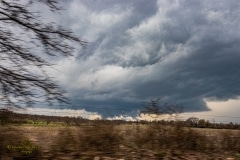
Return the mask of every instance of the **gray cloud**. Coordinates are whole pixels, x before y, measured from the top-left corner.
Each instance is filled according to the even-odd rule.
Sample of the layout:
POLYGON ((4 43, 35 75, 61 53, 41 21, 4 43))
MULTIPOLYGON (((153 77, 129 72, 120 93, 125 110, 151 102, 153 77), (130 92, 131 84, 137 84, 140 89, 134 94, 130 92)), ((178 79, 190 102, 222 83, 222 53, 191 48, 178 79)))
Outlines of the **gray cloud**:
POLYGON ((239 14, 240 3, 238 0, 224 1, 179 1, 175 0, 171 1, 166 1, 162 0, 156 1, 136 0, 134 1, 85 0, 81 1, 72 1, 68 2, 65 13, 57 20, 64 25, 68 25, 71 28, 80 36, 90 41, 88 48, 84 50, 79 50, 80 59, 58 61, 59 66, 58 68, 63 74, 59 75, 58 71, 50 71, 61 83, 68 91, 73 100, 74 108, 85 108, 86 110, 97 111, 104 113, 107 109, 111 114, 125 111, 130 112, 141 108, 141 102, 149 100, 155 97, 165 97, 166 101, 183 105, 186 111, 199 111, 208 110, 204 99, 211 99, 222 100, 235 99, 240 96, 239 84, 240 76, 240 65, 239 61, 240 57, 240 32, 239 34, 240 20, 239 14), (99 107, 106 109, 96 109, 99 107))

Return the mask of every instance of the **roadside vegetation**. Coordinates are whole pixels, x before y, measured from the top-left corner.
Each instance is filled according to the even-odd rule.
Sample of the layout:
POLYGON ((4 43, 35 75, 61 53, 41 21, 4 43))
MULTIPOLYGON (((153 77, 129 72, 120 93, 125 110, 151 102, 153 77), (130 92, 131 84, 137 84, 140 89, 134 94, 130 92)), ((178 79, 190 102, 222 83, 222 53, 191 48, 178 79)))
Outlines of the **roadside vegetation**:
POLYGON ((0 159, 5 159, 9 158, 18 159, 62 159, 66 158, 75 159, 111 159, 162 159, 168 159, 175 156, 175 159, 206 159, 219 157, 223 159, 229 158, 240 159, 240 136, 239 125, 235 124, 212 124, 206 121, 206 125, 202 120, 195 121, 191 118, 184 122, 176 121, 169 121, 148 122, 144 121, 136 122, 97 120, 92 121, 80 118, 59 117, 18 114, 5 110, 1 110, 0 145, 0 159), (8 148, 9 145, 21 146, 27 139, 28 143, 27 150, 29 153, 24 152, 20 149, 8 148), (38 148, 32 148, 28 146, 38 146, 38 148))

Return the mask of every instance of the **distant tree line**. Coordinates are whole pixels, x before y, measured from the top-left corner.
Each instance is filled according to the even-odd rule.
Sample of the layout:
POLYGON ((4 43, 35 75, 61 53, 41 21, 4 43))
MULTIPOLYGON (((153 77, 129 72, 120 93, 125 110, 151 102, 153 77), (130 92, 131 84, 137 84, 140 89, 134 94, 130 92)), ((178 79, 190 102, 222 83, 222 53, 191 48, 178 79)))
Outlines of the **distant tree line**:
POLYGON ((212 123, 207 120, 201 119, 199 119, 195 117, 191 117, 189 118, 185 121, 173 121, 175 120, 168 121, 164 120, 156 121, 149 122, 144 120, 136 121, 113 120, 106 120, 102 119, 92 120, 85 119, 81 117, 63 117, 57 116, 35 115, 15 113, 9 110, 5 109, 0 109, 0 124, 2 125, 10 123, 17 124, 23 124, 27 123, 36 124, 41 124, 43 123, 47 125, 51 123, 57 123, 67 125, 72 125, 76 126, 81 125, 97 125, 101 124, 106 125, 118 125, 127 124, 146 125, 150 124, 167 125, 174 125, 172 126, 179 125, 185 127, 207 128, 224 129, 240 129, 240 124, 236 123, 228 122, 230 123, 212 123))

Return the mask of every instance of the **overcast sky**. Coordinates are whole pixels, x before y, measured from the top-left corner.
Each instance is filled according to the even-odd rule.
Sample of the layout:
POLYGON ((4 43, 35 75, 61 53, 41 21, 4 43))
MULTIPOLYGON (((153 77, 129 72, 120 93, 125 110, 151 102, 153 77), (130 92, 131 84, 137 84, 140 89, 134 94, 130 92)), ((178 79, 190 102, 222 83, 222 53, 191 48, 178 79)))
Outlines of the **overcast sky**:
MULTIPOLYGON (((80 59, 58 59, 56 69, 49 72, 67 91, 73 105, 70 109, 84 109, 88 111, 110 116, 124 113, 133 114, 142 108, 142 101, 149 101, 154 98, 162 97, 165 102, 182 105, 187 112, 207 111, 211 109, 205 101, 225 101, 239 98, 240 94, 240 9, 240 0, 234 0, 160 0, 69 0, 60 4, 66 9, 59 15, 48 16, 48 20, 53 20, 60 24, 73 30, 79 37, 90 42, 85 50, 77 46, 76 54, 80 59)), ((43 15, 50 15, 48 13, 43 10, 43 15)))

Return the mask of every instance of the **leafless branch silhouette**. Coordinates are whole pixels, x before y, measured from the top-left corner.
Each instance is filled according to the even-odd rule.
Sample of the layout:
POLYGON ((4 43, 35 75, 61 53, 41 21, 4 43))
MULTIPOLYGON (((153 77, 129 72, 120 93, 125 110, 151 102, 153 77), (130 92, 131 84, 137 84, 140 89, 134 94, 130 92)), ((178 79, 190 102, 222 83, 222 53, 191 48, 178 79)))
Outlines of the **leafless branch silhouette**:
POLYGON ((54 23, 49 23, 43 22, 42 18, 39 12, 34 12, 31 7, 34 4, 41 3, 49 7, 49 9, 53 12, 61 10, 56 0, 36 0, 38 1, 29 0, 27 4, 22 4, 18 1, 1 0, 0 3, 0 99, 2 104, 6 105, 19 107, 26 106, 30 106, 38 101, 42 100, 51 103, 56 102, 67 103, 68 99, 64 95, 64 90, 51 79, 45 72, 44 67, 52 65, 46 57, 61 56, 73 56, 73 52, 75 48, 70 44, 75 43, 86 48, 87 42, 74 35, 72 31, 64 28, 54 23))
POLYGON ((150 101, 151 102, 146 102, 143 104, 143 108, 144 108, 141 112, 141 113, 148 114, 158 115, 165 114, 170 114, 170 115, 174 114, 178 114, 182 112, 183 111, 183 107, 179 105, 173 104, 164 103, 162 104, 158 103, 163 99, 161 98, 157 98, 150 101))

